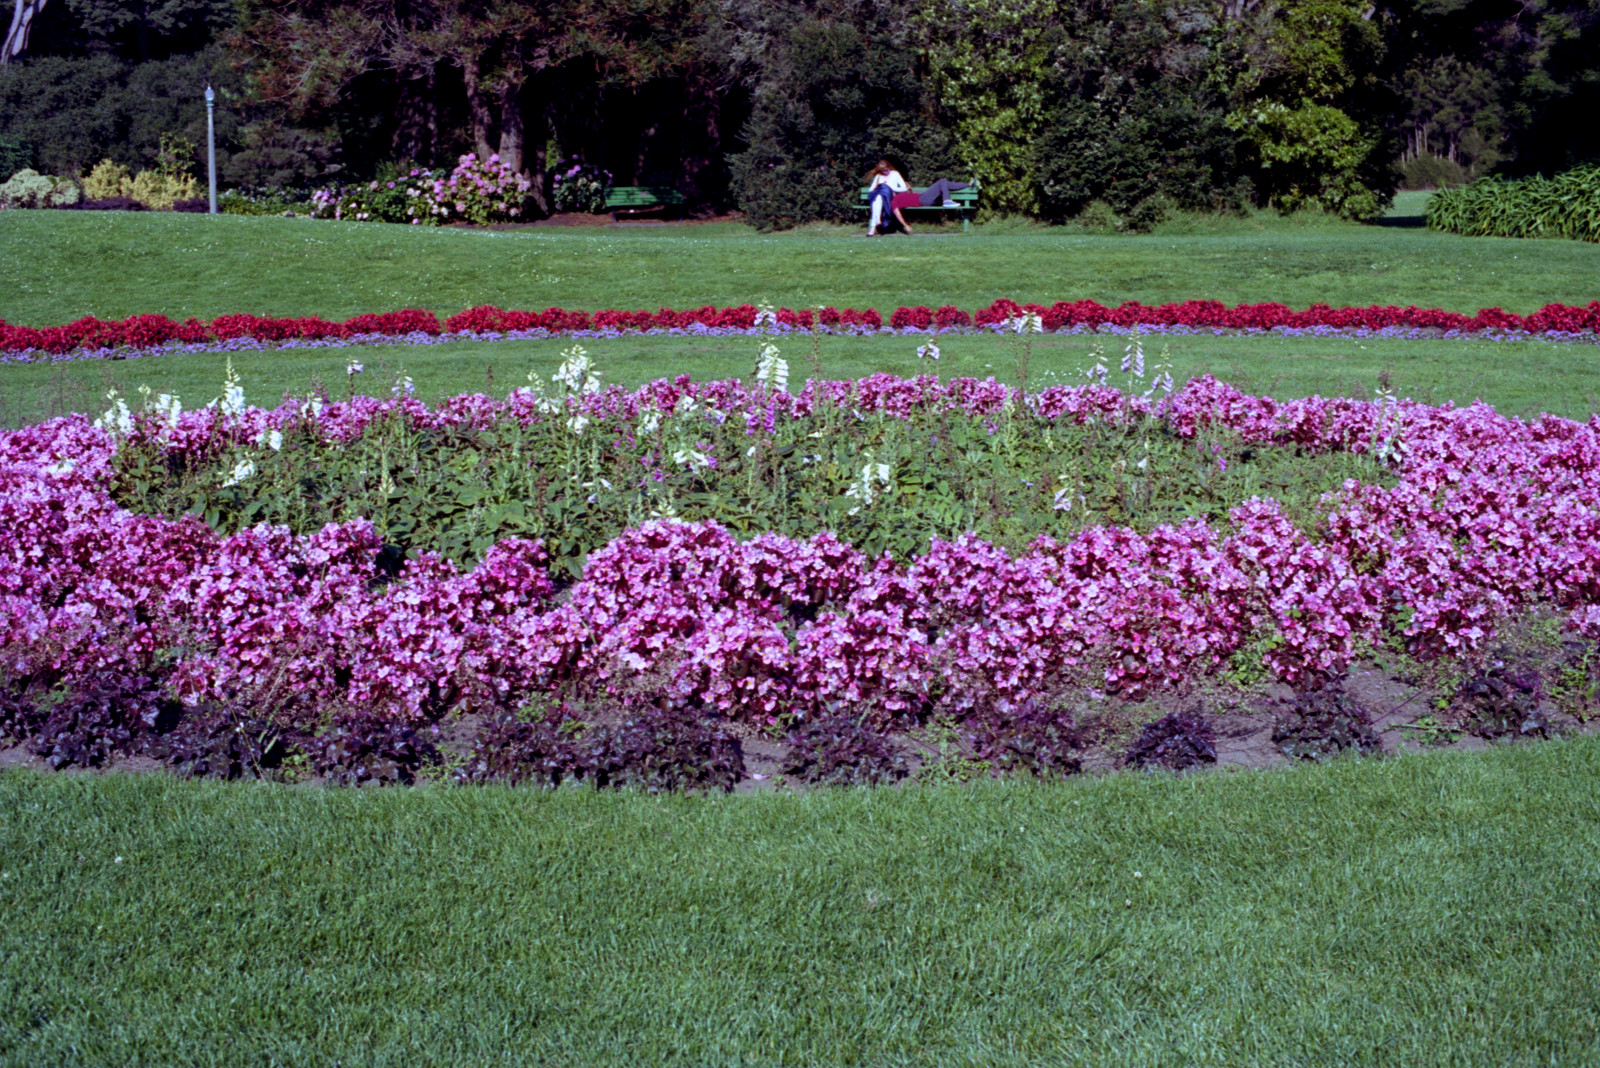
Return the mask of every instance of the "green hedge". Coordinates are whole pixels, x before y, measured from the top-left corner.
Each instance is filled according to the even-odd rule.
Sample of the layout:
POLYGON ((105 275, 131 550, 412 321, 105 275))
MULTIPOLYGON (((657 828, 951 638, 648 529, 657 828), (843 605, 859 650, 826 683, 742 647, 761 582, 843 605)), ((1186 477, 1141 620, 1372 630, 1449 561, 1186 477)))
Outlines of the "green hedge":
POLYGON ((1522 179, 1482 178, 1462 188, 1440 192, 1430 199, 1426 212, 1427 228, 1475 236, 1534 237, 1564 237, 1600 243, 1600 164, 1591 164, 1568 171, 1549 179, 1538 176, 1522 179))

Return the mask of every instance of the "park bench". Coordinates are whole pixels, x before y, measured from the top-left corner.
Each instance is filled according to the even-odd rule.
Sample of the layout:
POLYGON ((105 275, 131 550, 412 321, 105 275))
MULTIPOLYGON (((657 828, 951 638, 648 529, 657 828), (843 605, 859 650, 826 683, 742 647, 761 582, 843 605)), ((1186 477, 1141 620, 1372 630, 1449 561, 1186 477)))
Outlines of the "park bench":
POLYGON ((655 209, 675 209, 681 218, 686 198, 677 190, 668 186, 640 186, 632 187, 614 186, 606 191, 605 209, 612 213, 614 221, 620 221, 620 215, 624 213, 632 215, 655 209))
MULTIPOLYGON (((976 210, 979 190, 973 187, 952 192, 950 198, 957 206, 950 209, 939 204, 924 206, 908 207, 900 209, 905 212, 916 211, 924 212, 932 211, 957 213, 961 218, 963 232, 967 230, 969 222, 976 210)), ((861 204, 855 205, 855 210, 870 211, 870 188, 863 187, 860 193, 861 204)))

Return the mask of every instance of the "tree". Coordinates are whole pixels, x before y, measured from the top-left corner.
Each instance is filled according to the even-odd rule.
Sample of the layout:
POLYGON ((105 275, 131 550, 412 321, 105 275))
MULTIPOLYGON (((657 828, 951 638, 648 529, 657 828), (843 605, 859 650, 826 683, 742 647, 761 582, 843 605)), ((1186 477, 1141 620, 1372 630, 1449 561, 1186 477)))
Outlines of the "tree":
POLYGON ((1255 168, 1259 195, 1285 212, 1304 206, 1319 206, 1353 218, 1373 217, 1389 202, 1396 180, 1392 159, 1397 155, 1388 124, 1394 108, 1382 78, 1384 43, 1374 8, 1364 0, 1296 0, 1292 3, 1241 6, 1222 47, 1237 73, 1233 87, 1236 104, 1228 120, 1255 168))
POLYGON ((47 0, 14 0, 14 8, 8 31, 0 47, 0 66, 19 56, 26 50, 34 21, 47 0))
POLYGON ((693 40, 693 0, 397 0, 246 0, 246 19, 236 46, 261 61, 256 88, 263 100, 283 103, 301 117, 332 106, 360 77, 382 71, 400 83, 434 80, 442 67, 454 73, 463 89, 471 147, 483 158, 495 153, 515 171, 533 174, 539 207, 544 208, 545 146, 550 113, 564 78, 580 70, 602 72, 603 79, 635 85, 655 75, 678 56, 672 42, 693 40), (530 161, 526 148, 531 132, 534 149, 530 161))
POLYGON ((1233 134, 1226 128, 1227 102, 1216 42, 1221 27, 1216 12, 1201 4, 1186 8, 1148 0, 1099 0, 1077 4, 1067 17, 1045 79, 1045 118, 1029 159, 1042 213, 1051 218, 1073 217, 1094 199, 1104 200, 1136 230, 1157 222, 1168 204, 1197 209, 1238 207, 1243 193, 1233 134))

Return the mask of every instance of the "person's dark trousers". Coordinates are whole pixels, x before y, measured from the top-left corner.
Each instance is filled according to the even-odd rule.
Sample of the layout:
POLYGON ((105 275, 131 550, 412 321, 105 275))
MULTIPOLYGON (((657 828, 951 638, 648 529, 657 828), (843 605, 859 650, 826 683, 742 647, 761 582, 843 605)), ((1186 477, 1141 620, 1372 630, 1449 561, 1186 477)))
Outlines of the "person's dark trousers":
POLYGON ((879 227, 886 227, 892 225, 892 214, 890 210, 890 205, 893 195, 893 190, 886 184, 880 184, 871 191, 868 202, 869 212, 874 200, 881 199, 883 203, 879 217, 879 227))
POLYGON ((954 191, 969 188, 969 183, 951 181, 947 179, 941 179, 920 193, 919 198, 920 204, 925 207, 938 205, 949 199, 949 194, 954 191))

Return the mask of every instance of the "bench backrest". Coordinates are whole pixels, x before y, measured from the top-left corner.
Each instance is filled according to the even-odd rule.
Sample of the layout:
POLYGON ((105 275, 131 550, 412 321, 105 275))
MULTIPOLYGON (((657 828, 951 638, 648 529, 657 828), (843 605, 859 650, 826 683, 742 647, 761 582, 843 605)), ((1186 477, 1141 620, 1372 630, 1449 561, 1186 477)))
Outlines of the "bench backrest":
POLYGON ((658 186, 625 187, 615 186, 606 192, 606 207, 644 207, 665 204, 680 204, 684 202, 683 194, 673 187, 658 186))
MULTIPOLYGON (((955 191, 950 194, 950 199, 963 207, 975 207, 979 196, 979 189, 969 188, 955 191)), ((860 201, 864 203, 868 202, 870 198, 870 187, 863 187, 860 192, 860 201)))

